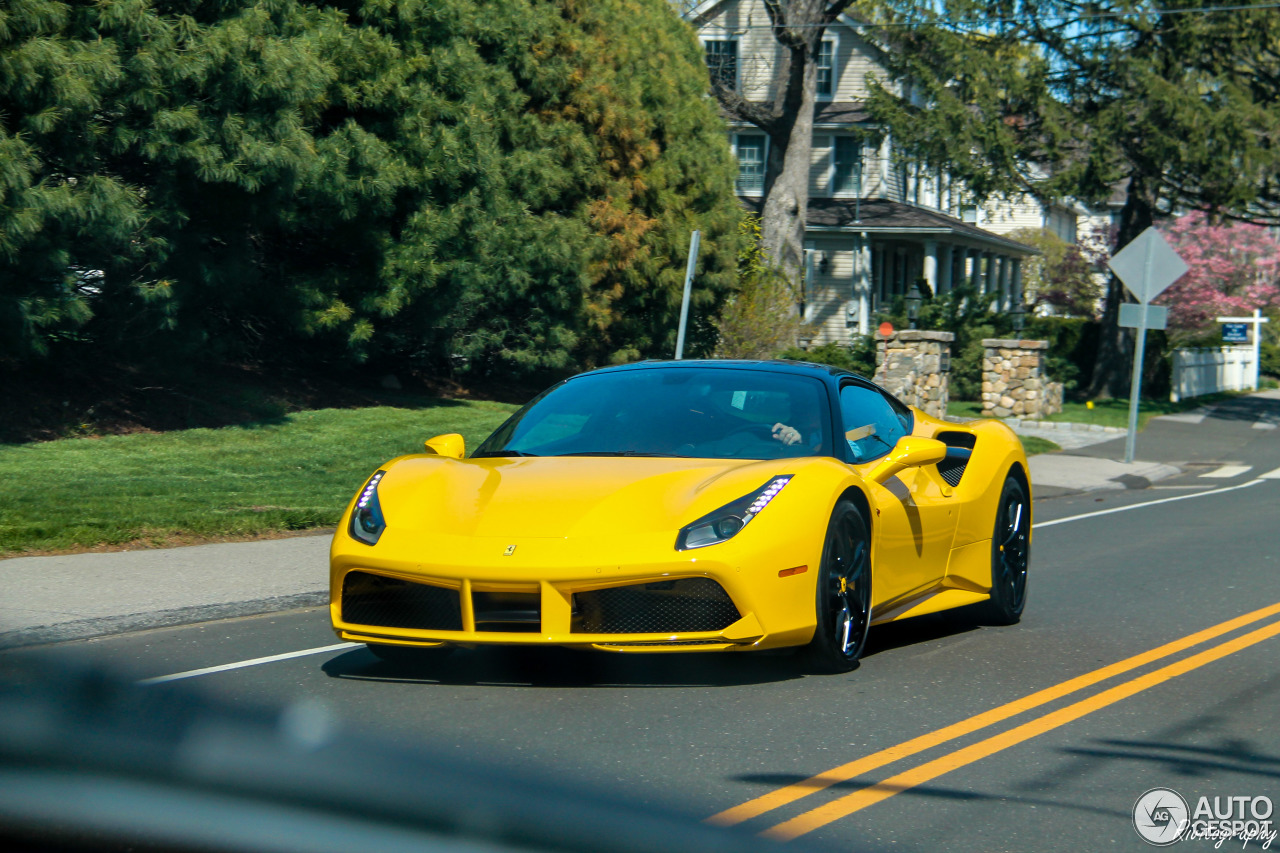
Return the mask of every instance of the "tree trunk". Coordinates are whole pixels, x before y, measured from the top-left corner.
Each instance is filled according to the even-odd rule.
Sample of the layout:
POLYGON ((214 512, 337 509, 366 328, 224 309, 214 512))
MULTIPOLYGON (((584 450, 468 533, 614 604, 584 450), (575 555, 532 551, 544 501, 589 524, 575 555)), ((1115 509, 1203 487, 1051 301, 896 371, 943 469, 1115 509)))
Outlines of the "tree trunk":
MULTIPOLYGON (((1110 275, 1096 359, 1087 394, 1092 398, 1124 397, 1128 395, 1132 376, 1133 331, 1119 326, 1119 306, 1129 299, 1124 286, 1116 276, 1110 275)), ((1148 194, 1144 176, 1133 175, 1130 180, 1125 205, 1122 211, 1115 251, 1121 250, 1153 224, 1154 204, 1148 194)))
POLYGON ((815 100, 816 63, 801 50, 788 50, 787 88, 794 92, 791 107, 770 135, 770 147, 766 171, 765 195, 761 219, 762 243, 769 257, 783 272, 798 294, 803 272, 805 224, 808 204, 815 100))

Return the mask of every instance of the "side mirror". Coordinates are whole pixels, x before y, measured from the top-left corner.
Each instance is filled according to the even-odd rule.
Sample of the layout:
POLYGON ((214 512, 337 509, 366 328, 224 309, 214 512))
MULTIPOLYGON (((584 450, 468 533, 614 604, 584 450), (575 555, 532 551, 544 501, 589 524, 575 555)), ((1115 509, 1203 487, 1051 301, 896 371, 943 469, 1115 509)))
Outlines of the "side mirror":
POLYGON ((465 454, 465 441, 462 435, 454 433, 439 435, 429 439, 425 443, 425 448, 427 453, 458 459, 462 459, 465 454))
POLYGON ((882 484, 904 469, 934 464, 945 458, 948 446, 937 440, 913 436, 903 436, 887 456, 880 460, 867 476, 869 480, 882 484))

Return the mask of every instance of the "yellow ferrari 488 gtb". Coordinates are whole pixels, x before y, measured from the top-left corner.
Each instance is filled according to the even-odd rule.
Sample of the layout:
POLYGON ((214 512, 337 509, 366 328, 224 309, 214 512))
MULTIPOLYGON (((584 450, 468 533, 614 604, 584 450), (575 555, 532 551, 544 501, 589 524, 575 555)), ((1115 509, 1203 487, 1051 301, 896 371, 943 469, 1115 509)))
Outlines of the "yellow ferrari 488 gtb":
POLYGON ((944 422, 904 405, 874 384, 845 371, 811 363, 690 361, 640 363, 584 373, 553 386, 511 417, 468 457, 459 434, 427 440, 425 453, 392 459, 372 475, 347 509, 332 543, 330 612, 336 633, 392 660, 425 648, 480 644, 546 644, 625 652, 730 651, 804 647, 815 669, 842 672, 855 666, 871 625, 973 604, 980 619, 1006 624, 1018 621, 1025 602, 1032 506, 1026 457, 1017 436, 1000 421, 944 422))

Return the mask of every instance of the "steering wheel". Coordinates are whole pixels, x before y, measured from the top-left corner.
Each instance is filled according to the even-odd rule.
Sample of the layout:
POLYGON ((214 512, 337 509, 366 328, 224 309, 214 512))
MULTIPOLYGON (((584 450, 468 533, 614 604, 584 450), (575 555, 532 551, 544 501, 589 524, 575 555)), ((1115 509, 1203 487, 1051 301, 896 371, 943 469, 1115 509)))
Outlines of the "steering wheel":
POLYGON ((747 435, 764 440, 773 441, 773 428, 771 424, 763 423, 747 423, 734 429, 725 436, 725 439, 740 435, 747 435))

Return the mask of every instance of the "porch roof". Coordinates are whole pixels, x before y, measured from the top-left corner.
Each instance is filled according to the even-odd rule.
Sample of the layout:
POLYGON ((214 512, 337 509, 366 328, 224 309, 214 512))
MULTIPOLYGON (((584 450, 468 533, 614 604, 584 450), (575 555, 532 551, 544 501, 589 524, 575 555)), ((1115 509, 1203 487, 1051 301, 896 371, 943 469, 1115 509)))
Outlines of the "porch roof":
MULTIPOLYGON (((988 231, 954 217, 921 207, 880 198, 864 198, 859 201, 849 198, 811 198, 807 208, 806 231, 813 233, 863 233, 899 237, 913 240, 936 239, 973 248, 985 249, 1019 257, 1035 256, 1039 252, 1030 246, 988 231)), ((759 214, 763 203, 761 198, 741 197, 743 205, 759 214)))

